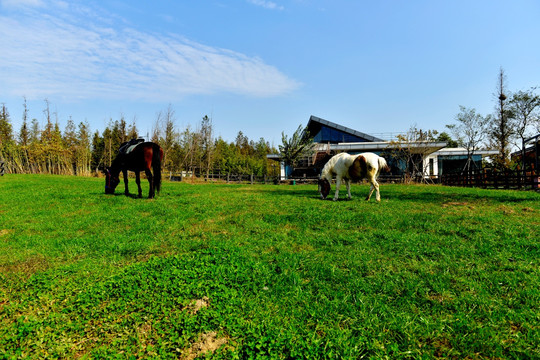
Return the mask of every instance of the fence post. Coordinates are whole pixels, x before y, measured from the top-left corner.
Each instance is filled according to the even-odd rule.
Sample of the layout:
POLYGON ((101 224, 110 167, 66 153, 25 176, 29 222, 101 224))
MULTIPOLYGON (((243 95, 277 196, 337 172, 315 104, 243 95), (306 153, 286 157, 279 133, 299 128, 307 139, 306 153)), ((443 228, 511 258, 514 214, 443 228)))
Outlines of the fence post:
POLYGON ((251 174, 250 179, 251 185, 253 185, 254 180, 253 175, 254 174, 251 174))

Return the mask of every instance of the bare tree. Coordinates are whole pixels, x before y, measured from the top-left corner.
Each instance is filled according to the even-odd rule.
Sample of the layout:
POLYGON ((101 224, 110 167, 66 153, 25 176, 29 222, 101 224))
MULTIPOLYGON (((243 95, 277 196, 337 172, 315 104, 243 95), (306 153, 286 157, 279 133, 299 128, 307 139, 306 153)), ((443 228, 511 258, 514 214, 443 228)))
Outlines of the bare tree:
POLYGON ((459 145, 465 148, 467 152, 467 161, 463 169, 465 171, 471 170, 471 165, 476 165, 472 160, 472 156, 480 147, 486 138, 486 135, 491 118, 489 115, 484 117, 480 114, 478 114, 474 108, 467 108, 463 106, 460 106, 460 111, 455 118, 458 124, 447 125, 447 127, 457 139, 459 145))
POLYGON ((428 172, 429 163, 424 161, 427 155, 432 152, 430 145, 431 142, 436 141, 436 137, 438 133, 436 130, 425 130, 419 129, 416 125, 412 125, 407 133, 398 135, 396 140, 390 142, 390 152, 394 158, 404 165, 405 181, 410 182, 417 180, 425 183, 431 181, 429 177, 425 176, 428 172))
MULTIPOLYGON (((204 160, 206 167, 206 177, 208 178, 212 163, 213 153, 214 144, 213 133, 212 119, 205 115, 201 121, 201 132, 200 130, 201 148, 202 152, 201 153, 202 159, 204 160)), ((202 171, 202 165, 201 168, 202 171)))
POLYGON ((153 131, 152 141, 159 143, 163 150, 164 154, 164 168, 171 171, 173 167, 173 165, 171 153, 177 139, 178 135, 176 131, 175 120, 176 122, 175 112, 170 103, 165 111, 159 111, 157 115, 153 131))

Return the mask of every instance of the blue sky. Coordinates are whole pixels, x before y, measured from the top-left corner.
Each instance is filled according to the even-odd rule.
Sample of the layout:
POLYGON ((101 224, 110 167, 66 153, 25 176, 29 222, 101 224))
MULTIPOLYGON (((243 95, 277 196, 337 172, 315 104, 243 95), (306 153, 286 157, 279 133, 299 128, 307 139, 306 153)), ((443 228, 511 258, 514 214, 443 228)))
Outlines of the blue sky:
POLYGON ((105 1, 29 0, 0 0, 0 102, 7 105, 15 131, 21 127, 23 96, 28 100, 30 116, 44 122, 44 99, 48 99, 63 129, 69 116, 77 123, 87 120, 93 130, 103 130, 111 118, 118 119, 123 115, 130 124, 134 119, 141 133, 150 132, 158 113, 171 105, 175 112, 177 128, 196 127, 204 115, 212 116, 215 135, 232 142, 239 130, 253 140, 263 137, 277 146, 281 141, 281 131, 290 134, 313 115, 371 134, 406 131, 413 125, 423 129, 444 130, 446 124, 453 123, 460 105, 475 108, 482 114, 493 113, 497 74, 501 67, 506 71, 508 89, 516 91, 540 85, 540 1, 463 1, 259 0, 109 0, 105 1))

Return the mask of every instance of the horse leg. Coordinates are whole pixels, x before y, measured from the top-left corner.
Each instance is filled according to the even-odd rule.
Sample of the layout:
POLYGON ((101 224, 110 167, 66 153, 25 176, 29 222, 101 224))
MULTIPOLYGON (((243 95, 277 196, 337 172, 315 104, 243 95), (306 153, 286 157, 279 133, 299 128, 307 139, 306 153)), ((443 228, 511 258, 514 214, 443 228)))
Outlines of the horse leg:
POLYGON ((141 198, 142 196, 142 191, 140 179, 140 173, 138 170, 136 173, 135 171, 136 177, 136 183, 138 187, 138 197, 141 198))
POLYGON ((125 195, 128 196, 129 196, 128 181, 128 175, 127 170, 122 170, 125 186, 125 195))
POLYGON ((147 178, 149 182, 149 194, 148 198, 150 199, 154 198, 155 193, 153 180, 153 176, 151 171, 149 170, 151 169, 146 169, 145 172, 147 178))
POLYGON ((370 190, 367 197, 366 196, 366 201, 369 201, 374 189, 373 183, 372 185, 371 183, 370 190))
POLYGON ((378 182, 374 179, 374 182, 375 186, 374 184, 376 191, 376 201, 379 202, 381 201, 380 195, 379 186, 378 182))
POLYGON ((366 199, 367 200, 369 201, 372 194, 375 189, 376 191, 376 198, 377 202, 380 202, 380 198, 379 185, 373 176, 372 178, 371 176, 370 182, 371 184, 370 191, 366 199))
POLYGON ((341 183, 341 178, 342 177, 338 176, 336 178, 336 188, 335 197, 334 195, 333 201, 337 201, 339 197, 339 191, 341 183))

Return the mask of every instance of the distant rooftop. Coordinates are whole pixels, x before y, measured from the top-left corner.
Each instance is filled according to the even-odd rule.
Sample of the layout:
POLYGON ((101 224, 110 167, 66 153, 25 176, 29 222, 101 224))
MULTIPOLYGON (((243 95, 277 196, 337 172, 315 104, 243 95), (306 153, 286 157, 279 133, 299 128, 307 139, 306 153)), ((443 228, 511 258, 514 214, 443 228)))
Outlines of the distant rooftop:
MULTIPOLYGON (((383 139, 355 130, 346 127, 312 115, 311 114, 307 127, 312 133, 317 131, 312 131, 315 129, 320 130, 321 126, 331 129, 336 130, 341 133, 343 137, 350 137, 352 141, 346 141, 349 142, 358 142, 362 141, 373 142, 379 142, 384 141, 383 139)), ((342 140, 340 141, 333 141, 336 142, 346 142, 342 140)), ((322 142, 326 142, 323 138, 322 142)), ((316 136, 318 134, 312 134, 316 136)))

